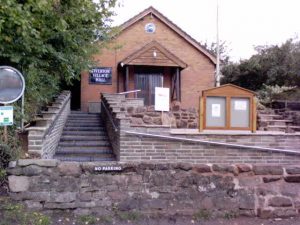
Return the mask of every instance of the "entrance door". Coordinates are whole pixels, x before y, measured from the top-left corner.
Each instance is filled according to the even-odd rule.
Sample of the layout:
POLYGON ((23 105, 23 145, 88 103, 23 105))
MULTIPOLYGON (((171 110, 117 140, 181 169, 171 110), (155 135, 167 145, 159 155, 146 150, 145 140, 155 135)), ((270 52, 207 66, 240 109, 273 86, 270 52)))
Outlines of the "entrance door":
POLYGON ((144 101, 145 105, 154 105, 155 97, 155 87, 163 87, 163 74, 161 73, 156 74, 148 73, 136 73, 135 76, 135 89, 140 89, 141 91, 137 93, 137 97, 140 98, 144 98, 144 101))

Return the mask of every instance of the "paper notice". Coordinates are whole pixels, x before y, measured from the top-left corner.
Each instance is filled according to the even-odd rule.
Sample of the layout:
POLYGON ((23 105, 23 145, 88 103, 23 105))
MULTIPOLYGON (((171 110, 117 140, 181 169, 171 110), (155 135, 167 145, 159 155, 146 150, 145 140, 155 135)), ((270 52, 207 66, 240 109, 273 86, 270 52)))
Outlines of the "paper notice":
POLYGON ((219 104, 212 104, 212 108, 211 115, 213 117, 220 117, 221 115, 221 105, 219 104))
POLYGON ((240 110, 244 111, 247 110, 247 101, 240 100, 236 100, 234 103, 234 110, 240 110))

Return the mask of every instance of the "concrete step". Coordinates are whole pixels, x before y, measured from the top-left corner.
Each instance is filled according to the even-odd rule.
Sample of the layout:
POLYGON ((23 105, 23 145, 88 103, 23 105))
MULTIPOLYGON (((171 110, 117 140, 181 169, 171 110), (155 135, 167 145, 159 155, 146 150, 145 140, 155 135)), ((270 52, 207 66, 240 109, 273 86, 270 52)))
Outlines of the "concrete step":
POLYGON ((104 128, 102 127, 97 127, 99 126, 94 127, 90 127, 74 126, 66 126, 65 128, 64 126, 64 131, 104 131, 104 128))
POLYGON ((275 114, 260 114, 259 113, 258 118, 264 120, 269 120, 267 119, 271 120, 274 119, 272 120, 278 119, 276 120, 280 119, 284 119, 283 116, 275 114))
POLYGON ((103 161, 116 161, 115 157, 112 155, 111 155, 108 157, 104 157, 101 155, 87 155, 83 156, 79 155, 67 155, 69 156, 63 155, 55 155, 54 158, 63 161, 68 161, 85 162, 103 161))
POLYGON ((279 131, 286 132, 287 127, 283 125, 270 125, 266 128, 264 129, 267 131, 279 131))
POLYGON ((101 136, 106 135, 106 134, 105 130, 101 129, 103 130, 78 130, 74 129, 76 130, 64 130, 62 134, 64 136, 101 136))
POLYGON ((294 121, 290 120, 277 120, 273 119, 275 120, 260 120, 259 123, 264 124, 267 126, 271 125, 286 126, 289 124, 290 124, 294 121))
POLYGON ((91 149, 84 148, 75 150, 73 149, 59 148, 56 153, 58 155, 64 154, 77 155, 94 154, 108 154, 112 155, 113 153, 111 149, 95 149, 89 148, 91 149))
POLYGON ((91 118, 87 117, 68 117, 68 120, 66 120, 72 122, 76 121, 81 120, 79 121, 90 122, 99 121, 99 122, 103 121, 102 118, 94 117, 91 118))
POLYGON ((108 138, 104 133, 101 135, 93 135, 95 136, 89 135, 62 135, 60 141, 101 141, 105 140, 104 141, 108 140, 108 138))
POLYGON ((61 146, 68 146, 66 147, 71 146, 69 147, 74 146, 81 146, 82 148, 92 146, 97 147, 106 146, 110 146, 109 142, 107 141, 88 141, 84 140, 86 141, 80 141, 71 140, 67 141, 60 141, 58 146, 60 147, 61 146))
POLYGON ((75 123, 76 122, 72 123, 67 122, 65 126, 66 127, 101 127, 104 125, 100 123, 85 123, 81 122, 75 123))
POLYGON ((90 151, 96 151, 94 150, 103 151, 111 151, 111 147, 109 146, 97 146, 99 147, 95 146, 58 146, 57 151, 57 152, 61 151, 73 153, 73 152, 90 151))

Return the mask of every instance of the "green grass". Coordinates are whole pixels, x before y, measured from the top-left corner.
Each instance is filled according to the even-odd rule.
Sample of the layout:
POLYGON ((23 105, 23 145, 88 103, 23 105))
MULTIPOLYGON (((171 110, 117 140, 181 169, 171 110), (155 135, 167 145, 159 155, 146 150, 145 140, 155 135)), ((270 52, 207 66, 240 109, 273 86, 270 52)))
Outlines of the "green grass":
POLYGON ((205 220, 209 220, 211 217, 212 216, 210 212, 206 209, 201 209, 199 210, 195 213, 193 215, 194 220, 198 221, 205 220))
POLYGON ((51 224, 51 221, 49 217, 41 213, 37 212, 27 212, 22 204, 17 204, 8 202, 4 202, 2 206, 1 215, 0 225, 10 225, 14 224, 23 225, 47 225, 51 224))

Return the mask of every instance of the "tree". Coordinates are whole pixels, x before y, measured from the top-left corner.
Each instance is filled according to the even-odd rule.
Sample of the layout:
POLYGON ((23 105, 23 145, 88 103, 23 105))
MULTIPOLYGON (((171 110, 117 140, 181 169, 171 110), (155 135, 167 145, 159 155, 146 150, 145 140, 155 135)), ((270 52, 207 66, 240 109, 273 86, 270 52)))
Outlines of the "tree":
POLYGON ((224 76, 221 83, 232 83, 255 91, 262 89, 264 85, 275 86, 275 85, 282 86, 296 86, 300 87, 300 42, 289 38, 286 42, 279 46, 260 46, 256 47, 257 54, 253 55, 250 59, 241 61, 238 63, 230 63, 222 68, 222 72, 224 76))
POLYGON ((79 79, 80 71, 87 68, 92 64, 91 55, 99 49, 96 40, 100 39, 104 41, 109 38, 110 24, 110 19, 113 14, 112 8, 115 6, 116 0, 99 0, 97 4, 91 0, 2 0, 0 6, 0 64, 13 66, 20 70, 25 76, 26 84, 26 110, 27 114, 31 115, 35 113, 39 107, 49 100, 55 94, 59 91, 59 86, 61 82, 72 83, 72 80, 79 79))

